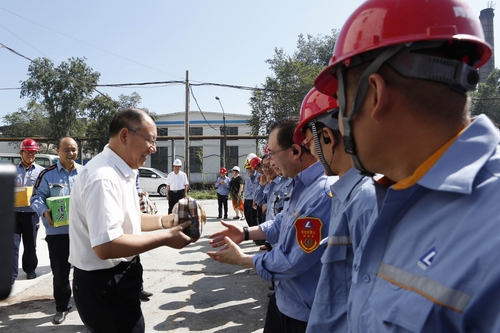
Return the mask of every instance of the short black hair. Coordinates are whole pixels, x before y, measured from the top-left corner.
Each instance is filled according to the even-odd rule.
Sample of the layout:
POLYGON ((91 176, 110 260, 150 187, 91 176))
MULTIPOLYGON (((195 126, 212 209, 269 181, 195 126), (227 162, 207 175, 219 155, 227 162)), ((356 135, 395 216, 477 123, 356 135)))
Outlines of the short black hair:
POLYGON ((148 113, 143 110, 136 108, 126 108, 118 111, 110 123, 109 128, 109 137, 117 136, 121 129, 126 128, 134 130, 138 130, 142 128, 143 123, 147 116, 154 120, 148 113))
POLYGON ((298 118, 288 118, 274 121, 270 124, 268 130, 270 134, 274 129, 278 129, 277 140, 280 148, 286 148, 291 147, 294 143, 293 138, 294 132, 298 124, 298 118))

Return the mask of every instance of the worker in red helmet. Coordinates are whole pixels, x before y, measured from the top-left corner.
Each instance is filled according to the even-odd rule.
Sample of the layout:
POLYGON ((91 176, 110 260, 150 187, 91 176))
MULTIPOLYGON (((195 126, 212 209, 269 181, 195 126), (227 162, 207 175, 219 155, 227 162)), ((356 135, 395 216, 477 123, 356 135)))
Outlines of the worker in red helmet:
POLYGON ((356 167, 364 174, 383 174, 377 185, 378 216, 373 216, 370 229, 356 251, 348 307, 349 332, 500 332, 500 318, 496 309, 500 309, 500 261, 497 256, 500 245, 500 177, 500 132, 487 116, 480 115, 471 120, 469 112, 470 100, 466 92, 475 90, 479 78, 477 68, 486 63, 492 54, 491 48, 485 41, 478 17, 464 0, 369 0, 360 5, 347 20, 339 33, 329 65, 315 80, 315 86, 320 92, 337 97, 340 109, 340 130, 344 137, 344 144, 356 167))
POLYGON ((352 276, 352 269, 354 254, 361 241, 376 205, 375 189, 372 178, 363 175, 354 167, 350 155, 346 153, 339 127, 337 101, 332 97, 322 94, 314 88, 305 97, 301 106, 300 121, 294 133, 294 143, 302 145, 318 158, 322 164, 326 174, 330 176, 337 175, 340 179, 330 186, 332 193, 332 211, 328 237, 323 240, 325 251, 321 259, 323 263, 308 323, 306 332, 348 332, 347 309, 347 292, 350 287, 352 276))
POLYGON ((217 195, 218 205, 218 214, 217 218, 221 220, 223 209, 224 211, 224 219, 228 219, 228 202, 227 202, 230 189, 230 179, 227 175, 227 170, 225 167, 221 167, 220 171, 220 175, 215 182, 215 186, 217 195))
MULTIPOLYGON (((36 242, 40 219, 36 212, 29 206, 29 200, 26 206, 19 207, 15 207, 15 212, 16 222, 14 236, 13 267, 12 284, 17 279, 19 266, 19 250, 22 239, 24 250, 21 261, 22 269, 26 274, 26 279, 33 279, 37 276, 36 271, 38 260, 36 252, 36 242)), ((19 153, 21 157, 20 163, 16 165, 17 172, 16 183, 16 187, 32 188, 36 181, 40 172, 44 170, 43 167, 35 163, 36 154, 39 150, 38 144, 34 139, 26 138, 21 142, 19 153)))

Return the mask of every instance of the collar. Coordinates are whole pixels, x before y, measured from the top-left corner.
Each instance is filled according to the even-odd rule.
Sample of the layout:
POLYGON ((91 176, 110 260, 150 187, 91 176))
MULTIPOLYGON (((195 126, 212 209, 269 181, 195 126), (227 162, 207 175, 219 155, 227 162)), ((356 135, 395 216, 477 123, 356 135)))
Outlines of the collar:
POLYGON ((293 179, 295 183, 300 182, 302 182, 304 185, 306 187, 313 183, 316 179, 322 175, 324 175, 324 169, 322 165, 319 161, 317 161, 306 169, 297 174, 293 179))
POLYGON ((473 183, 478 173, 497 148, 500 142, 500 133, 486 115, 479 115, 473 122, 454 138, 447 143, 442 147, 419 167, 411 177, 401 181, 394 185, 394 189, 403 189, 417 183, 422 186, 434 190, 448 191, 467 194, 471 192, 473 187, 473 183))
POLYGON ((354 167, 352 167, 341 177, 333 184, 331 186, 331 190, 334 196, 337 197, 340 202, 345 202, 348 198, 353 189, 365 176, 362 175, 359 170, 354 167))
POLYGON ((132 169, 126 164, 124 160, 106 145, 103 150, 102 154, 109 159, 111 163, 115 165, 116 167, 122 174, 125 178, 133 178, 135 183, 137 171, 132 169))

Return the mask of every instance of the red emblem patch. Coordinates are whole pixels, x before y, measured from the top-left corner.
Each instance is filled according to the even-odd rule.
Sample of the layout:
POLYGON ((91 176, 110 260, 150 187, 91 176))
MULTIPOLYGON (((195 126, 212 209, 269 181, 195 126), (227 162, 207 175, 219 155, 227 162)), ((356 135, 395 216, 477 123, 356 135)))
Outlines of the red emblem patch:
POLYGON ((311 217, 305 217, 295 220, 295 226, 297 238, 297 241, 302 250, 309 253, 317 249, 320 243, 321 239, 321 230, 323 225, 320 219, 311 217))

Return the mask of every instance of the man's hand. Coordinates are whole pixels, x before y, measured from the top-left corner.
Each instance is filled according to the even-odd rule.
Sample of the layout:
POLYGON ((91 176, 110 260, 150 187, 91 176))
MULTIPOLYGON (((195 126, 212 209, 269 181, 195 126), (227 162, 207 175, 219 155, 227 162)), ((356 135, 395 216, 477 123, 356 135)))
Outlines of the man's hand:
POLYGON ((51 216, 51 210, 49 209, 50 210, 46 210, 43 214, 43 215, 46 219, 48 223, 51 227, 55 227, 54 226, 51 216))
POLYGON ((211 240, 208 242, 215 248, 222 246, 226 244, 225 237, 227 237, 237 244, 244 240, 244 235, 243 230, 241 227, 225 222, 221 219, 221 224, 226 228, 221 231, 208 236, 211 240))
POLYGON ((196 241, 196 239, 193 239, 189 237, 184 233, 181 231, 185 228, 191 225, 193 223, 190 221, 186 221, 174 227, 170 228, 164 232, 170 232, 172 235, 168 238, 166 243, 165 245, 170 247, 172 248, 179 249, 183 248, 189 244, 196 241))
POLYGON ((227 245, 219 251, 210 251, 206 254, 213 259, 219 262, 228 264, 237 265, 248 268, 254 268, 251 258, 252 256, 244 254, 240 247, 232 241, 229 237, 225 237, 224 241, 227 245))

